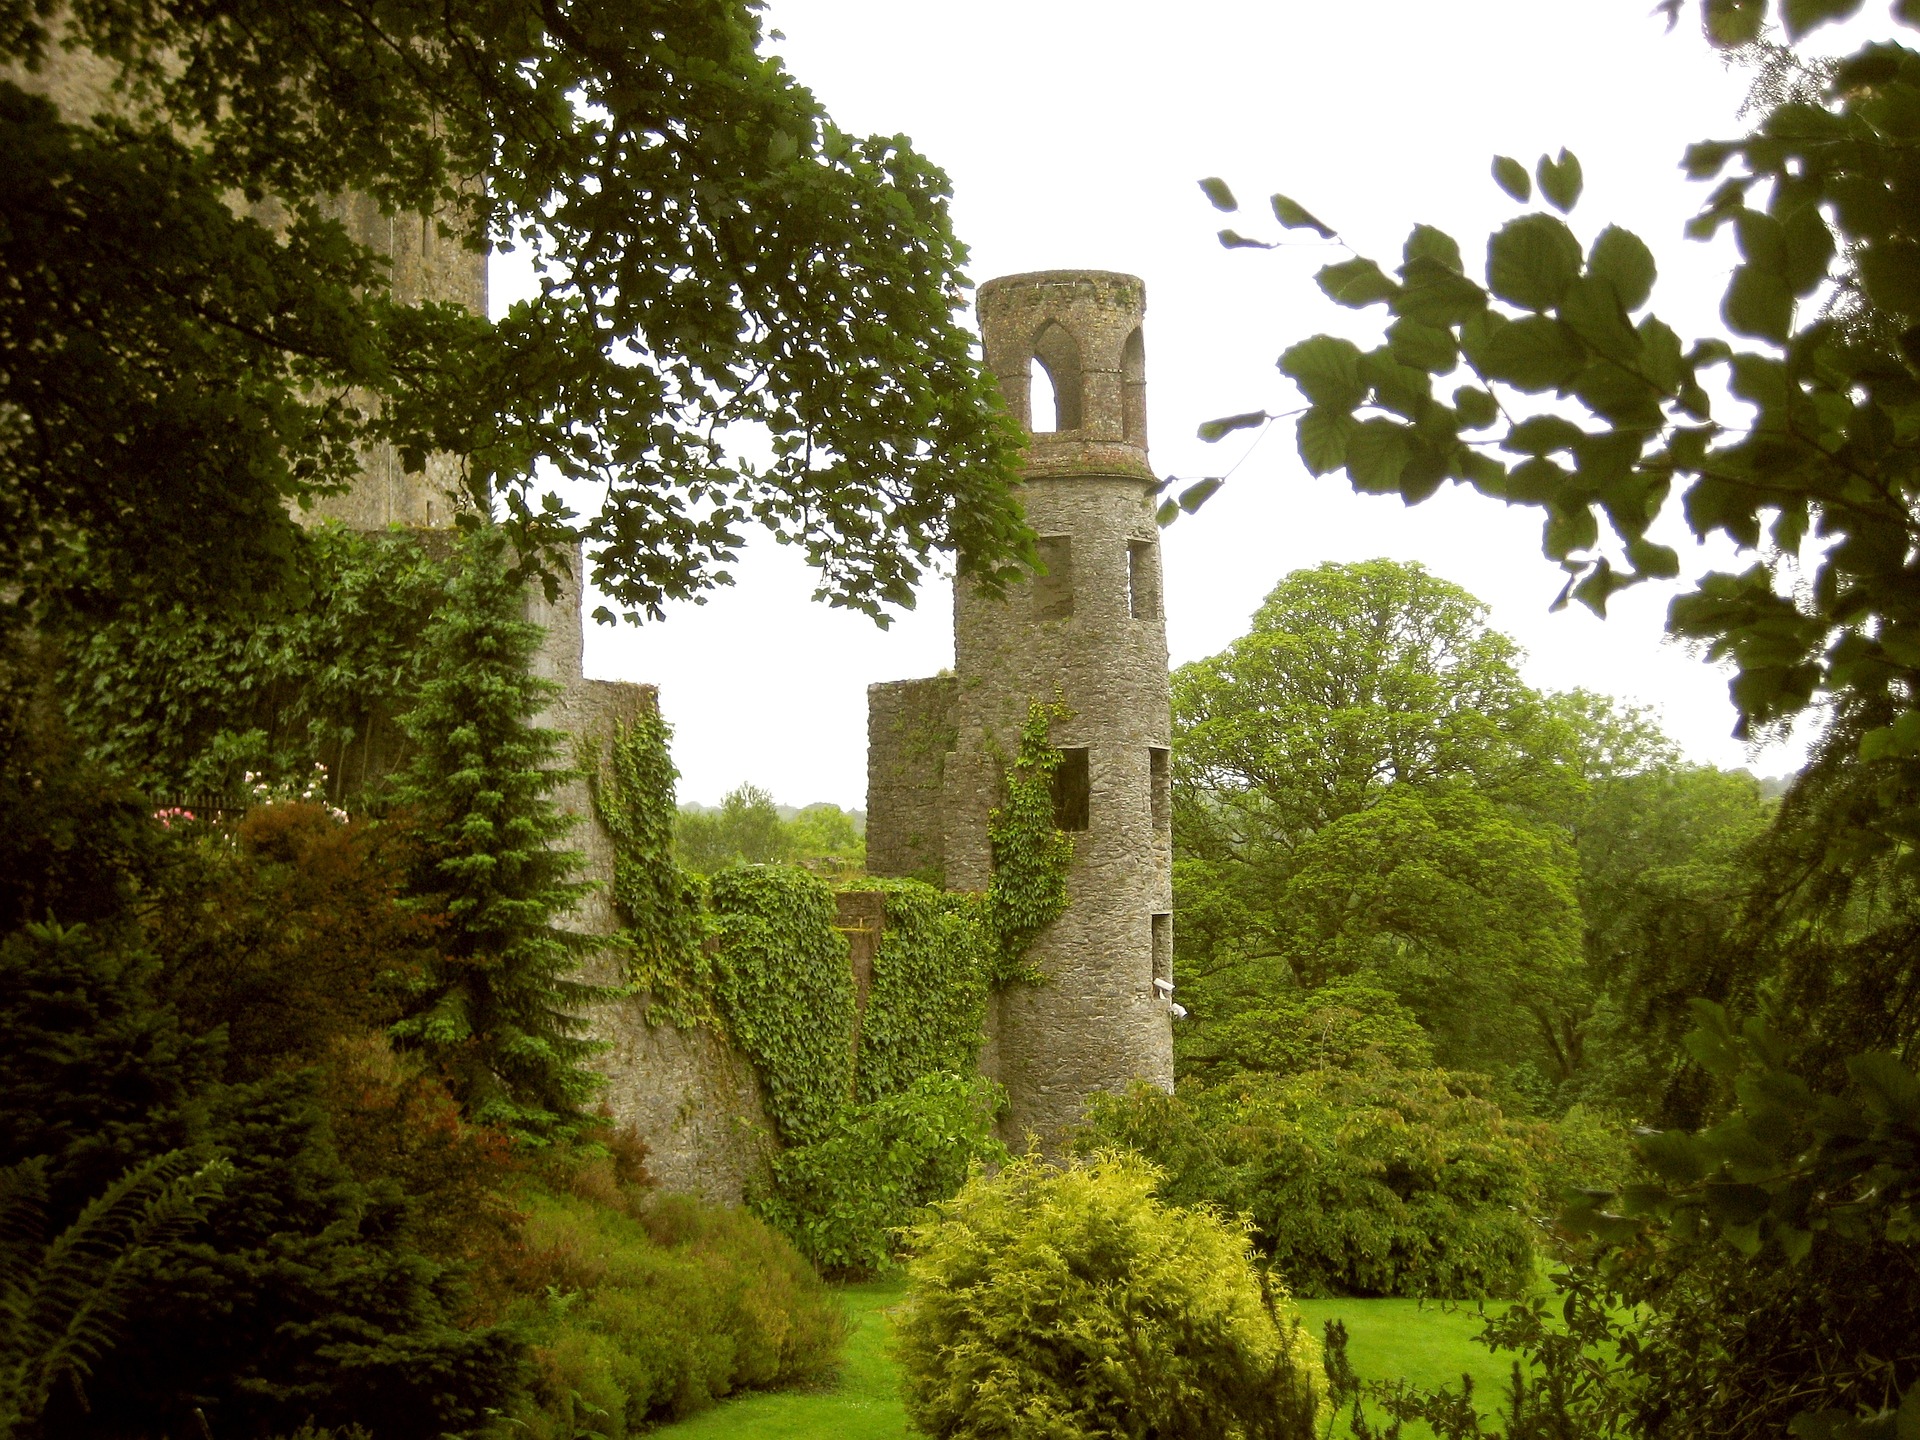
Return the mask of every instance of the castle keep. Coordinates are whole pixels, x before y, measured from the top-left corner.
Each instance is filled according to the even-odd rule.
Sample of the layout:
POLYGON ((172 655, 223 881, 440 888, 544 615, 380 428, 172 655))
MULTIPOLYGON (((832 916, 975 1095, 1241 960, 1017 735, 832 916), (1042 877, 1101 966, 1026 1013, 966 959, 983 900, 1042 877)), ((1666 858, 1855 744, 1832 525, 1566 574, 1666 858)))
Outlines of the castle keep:
POLYGON ((1079 1118, 1087 1095, 1143 1079, 1171 1088, 1171 957, 1170 700, 1158 539, 1146 445, 1142 283, 1134 277, 1096 271, 1057 271, 1002 277, 981 286, 977 307, 987 360, 1012 412, 1031 433, 1021 497, 1046 571, 1000 598, 984 594, 963 577, 955 583, 955 674, 874 686, 869 689, 868 869, 874 874, 936 878, 952 889, 985 890, 992 872, 987 821, 999 798, 1002 771, 1032 701, 1063 702, 1070 712, 1051 731, 1065 758, 1055 777, 1055 820, 1075 841, 1067 909, 1029 951, 1047 983, 1009 987, 995 998, 980 1068, 1009 1091, 1008 1138, 1051 1137, 1079 1118), (1034 365, 1054 387, 1056 429, 1033 432, 1034 365))

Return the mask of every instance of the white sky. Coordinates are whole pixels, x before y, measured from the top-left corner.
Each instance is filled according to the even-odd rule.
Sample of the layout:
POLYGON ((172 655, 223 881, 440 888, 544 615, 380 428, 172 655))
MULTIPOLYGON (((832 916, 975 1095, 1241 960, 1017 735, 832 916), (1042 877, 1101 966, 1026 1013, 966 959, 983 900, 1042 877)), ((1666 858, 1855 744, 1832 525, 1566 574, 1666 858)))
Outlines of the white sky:
MULTIPOLYGON (((1662 265, 1654 306, 1686 339, 1711 331, 1733 252, 1680 237, 1705 192, 1676 169, 1687 141, 1734 134, 1748 77, 1725 69, 1686 21, 1670 36, 1645 0, 1251 0, 1143 4, 1119 0, 773 0, 767 22, 788 37, 772 46, 848 131, 904 134, 953 177, 955 227, 972 250, 972 279, 1043 268, 1107 268, 1146 280, 1150 433, 1159 474, 1213 475, 1242 458, 1250 431, 1209 447, 1191 438, 1204 418, 1300 403, 1271 365, 1285 345, 1321 329, 1377 344, 1380 312, 1343 312, 1320 296, 1311 273, 1344 252, 1305 245, 1278 252, 1223 252, 1212 237, 1221 222, 1194 182, 1215 173, 1232 182, 1255 234, 1269 191, 1284 190, 1390 268, 1413 221, 1447 228, 1477 267, 1487 233, 1518 212, 1487 176, 1494 152, 1532 161, 1565 145, 1583 161, 1587 189, 1570 222, 1585 241, 1610 221, 1641 233, 1662 265)), ((1732 739, 1724 675, 1661 639, 1668 591, 1646 587, 1618 596, 1604 624, 1578 608, 1546 613, 1564 577, 1539 554, 1539 514, 1452 489, 1414 510, 1305 473, 1282 421, 1199 515, 1165 533, 1168 635, 1175 665, 1213 653, 1244 631, 1251 612, 1282 574, 1326 560, 1415 559, 1486 600, 1496 624, 1525 646, 1529 681, 1547 689, 1581 685, 1657 706, 1673 736, 1698 760, 1778 774, 1800 763, 1799 744, 1753 753, 1732 739)), ((765 542, 734 567, 739 584, 642 628, 587 626, 588 673, 659 684, 687 799, 711 803, 740 781, 756 782, 784 802, 864 805, 866 684, 933 673, 952 662, 948 585, 935 580, 891 630, 810 601, 811 575, 793 552, 765 542)), ((1689 575, 1738 560, 1671 535, 1689 575)), ((496 262, 495 295, 507 299, 514 281, 496 262)))

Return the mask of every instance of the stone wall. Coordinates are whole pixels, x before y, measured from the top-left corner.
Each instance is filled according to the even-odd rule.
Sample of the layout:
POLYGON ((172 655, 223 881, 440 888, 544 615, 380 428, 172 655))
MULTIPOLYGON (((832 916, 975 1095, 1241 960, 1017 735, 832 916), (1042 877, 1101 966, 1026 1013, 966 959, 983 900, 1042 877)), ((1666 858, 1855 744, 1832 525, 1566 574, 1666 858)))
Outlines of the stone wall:
POLYGON ((879 876, 923 878, 934 884, 945 883, 942 789, 946 759, 954 744, 953 714, 957 682, 952 675, 868 686, 868 742, 869 750, 866 839, 868 872, 879 876))

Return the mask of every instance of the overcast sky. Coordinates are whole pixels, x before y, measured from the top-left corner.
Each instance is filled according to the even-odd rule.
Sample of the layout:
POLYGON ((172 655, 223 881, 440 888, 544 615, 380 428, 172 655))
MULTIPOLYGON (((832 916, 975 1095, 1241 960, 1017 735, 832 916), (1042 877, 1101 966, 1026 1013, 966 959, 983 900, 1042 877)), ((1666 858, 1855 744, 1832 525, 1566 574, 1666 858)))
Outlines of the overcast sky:
MULTIPOLYGON (((1732 738, 1724 675, 1660 637, 1668 589, 1624 593, 1604 623, 1577 609, 1547 613, 1564 577, 1539 554, 1539 515, 1451 489, 1416 510, 1305 474, 1284 421, 1250 451, 1246 433, 1213 447, 1193 439, 1196 424, 1216 415, 1299 403, 1272 363, 1285 345, 1321 329, 1377 344, 1379 321, 1334 308, 1311 283, 1313 270, 1344 253, 1305 244, 1274 252, 1223 252, 1198 177, 1227 177, 1256 221, 1267 193, 1280 189, 1312 209, 1362 252, 1392 263, 1413 221, 1449 229, 1476 266, 1488 232, 1518 212, 1487 175, 1496 151, 1532 161, 1565 145, 1581 158, 1587 189, 1571 220, 1583 241, 1611 222, 1641 233, 1661 264, 1654 306, 1687 339, 1711 329, 1733 252, 1680 236, 1705 194, 1676 168, 1689 140, 1735 133, 1748 76, 1726 69, 1687 22, 1670 35, 1645 0, 1271 0, 1138 4, 1104 0, 774 0, 775 49, 846 130, 905 135, 952 176, 956 230, 972 250, 972 279, 1046 268, 1106 268, 1146 280, 1150 436, 1158 473, 1200 477, 1239 465, 1225 491, 1165 534, 1168 629, 1174 665, 1203 657, 1230 643, 1275 581, 1297 567, 1382 556, 1418 561, 1475 593, 1527 651, 1526 676, 1541 688, 1589 687, 1655 706, 1691 757, 1772 774, 1793 768, 1804 747, 1793 741, 1752 755, 1732 738)), ((709 802, 749 780, 788 803, 865 803, 865 686, 951 665, 949 586, 933 581, 890 631, 810 601, 811 577, 791 551, 763 543, 736 568, 740 583, 642 628, 587 626, 589 674, 657 683, 675 736, 681 799, 709 802)), ((1690 575, 1739 561, 1672 535, 1690 575)))

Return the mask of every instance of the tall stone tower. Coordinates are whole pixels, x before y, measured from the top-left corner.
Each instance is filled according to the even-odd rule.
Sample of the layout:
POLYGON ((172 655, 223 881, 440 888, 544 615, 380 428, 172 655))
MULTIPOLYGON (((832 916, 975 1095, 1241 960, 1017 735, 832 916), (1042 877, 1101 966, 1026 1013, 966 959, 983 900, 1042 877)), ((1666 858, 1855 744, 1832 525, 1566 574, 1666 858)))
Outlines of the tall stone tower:
POLYGON ((951 888, 985 890, 992 872, 986 825, 1030 702, 1063 700, 1073 714, 1053 727, 1053 740, 1066 754, 1055 783, 1056 823, 1075 840, 1067 909, 1029 951, 1048 983, 1010 988, 998 997, 981 1068, 1005 1084, 1012 1102, 1006 1128, 1016 1144, 1032 1131, 1048 1142, 1081 1117, 1087 1095, 1143 1079, 1171 1088, 1171 957, 1170 700, 1158 537, 1146 445, 1142 283, 1134 277, 1091 270, 1005 276, 982 285, 977 305, 986 358, 1012 411, 1031 433, 1021 497, 1047 572, 997 599, 960 580, 955 595, 955 675, 870 688, 868 866, 874 874, 939 876, 951 888), (1054 388, 1056 429, 1033 432, 1035 365, 1054 388))

